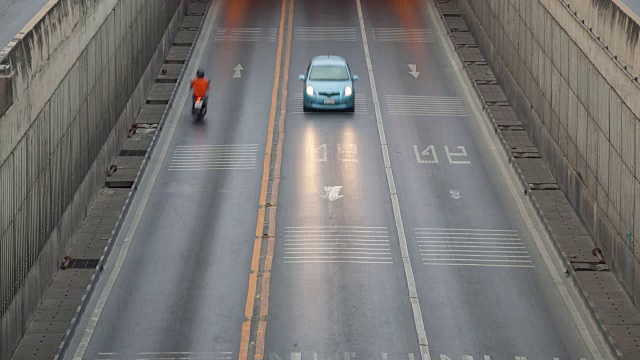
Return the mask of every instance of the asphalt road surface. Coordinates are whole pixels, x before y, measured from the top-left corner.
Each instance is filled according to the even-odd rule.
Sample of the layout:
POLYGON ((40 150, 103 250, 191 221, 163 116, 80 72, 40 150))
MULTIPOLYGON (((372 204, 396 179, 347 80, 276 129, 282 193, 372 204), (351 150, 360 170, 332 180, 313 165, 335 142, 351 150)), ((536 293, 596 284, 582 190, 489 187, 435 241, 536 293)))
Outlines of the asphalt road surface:
POLYGON ((42 8, 49 0, 0 0, 0 50, 6 46, 18 33, 42 8))
POLYGON ((211 9, 190 72, 201 66, 213 80, 209 114, 203 124, 193 124, 188 106, 170 118, 108 264, 68 351, 67 358, 100 359, 172 358, 229 360, 267 357, 271 360, 387 359, 583 359, 607 358, 602 342, 582 310, 548 243, 508 174, 493 142, 446 47, 446 41, 430 13, 435 10, 429 0, 325 0, 287 0, 283 9, 279 0, 223 0, 211 9), (258 248, 261 260, 273 261, 267 290, 259 287, 255 300, 269 307, 251 328, 243 328, 252 285, 249 274, 257 257, 254 249, 261 198, 268 131, 279 117, 284 129, 282 161, 266 173, 278 171, 277 219, 272 254, 258 248), (361 80, 356 84, 356 112, 352 113, 302 113, 300 75, 313 55, 343 55, 361 80), (233 78, 236 65, 242 64, 241 78, 233 78), (272 99, 275 78, 279 79, 276 98, 272 99), (248 355, 241 350, 245 340, 250 348, 248 355), (277 105, 283 95, 285 107, 277 105))
POLYGON ((623 4, 624 3, 633 11, 638 15, 640 15, 640 0, 622 0, 623 4))

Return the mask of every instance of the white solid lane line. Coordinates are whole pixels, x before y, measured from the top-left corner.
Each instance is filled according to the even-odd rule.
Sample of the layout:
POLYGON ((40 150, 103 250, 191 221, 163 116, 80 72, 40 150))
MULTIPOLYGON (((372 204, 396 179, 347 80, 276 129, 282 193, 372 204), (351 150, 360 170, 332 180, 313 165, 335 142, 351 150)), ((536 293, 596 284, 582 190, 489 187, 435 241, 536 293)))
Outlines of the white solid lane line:
POLYGON ((500 232, 517 233, 517 231, 515 230, 507 230, 485 229, 473 229, 469 228, 465 229, 457 228, 417 228, 414 230, 419 231, 464 231, 485 232, 500 232))
MULTIPOLYGON (((172 123, 167 134, 162 148, 156 160, 149 182, 146 186, 138 208, 136 212, 117 259, 94 310, 73 358, 75 360, 82 360, 101 315, 104 307, 122 267, 138 225, 144 212, 146 204, 150 196, 154 184, 165 160, 179 120, 179 114, 181 114, 189 94, 188 88, 183 86, 179 91, 175 100, 179 106, 174 107, 169 115, 172 123)), ((206 44, 214 24, 220 5, 222 1, 215 1, 215 5, 211 6, 203 28, 202 36, 194 47, 197 52, 196 56, 193 58, 185 71, 185 74, 195 74, 196 67, 200 61, 206 44)))
POLYGON ((417 294, 415 280, 411 264, 404 227, 401 215, 400 207, 392 172, 380 106, 367 38, 361 3, 361 0, 356 0, 360 28, 372 95, 381 147, 386 173, 395 222, 405 275, 409 292, 409 298, 411 303, 415 326, 422 360, 431 360, 428 342, 420 305, 417 294))

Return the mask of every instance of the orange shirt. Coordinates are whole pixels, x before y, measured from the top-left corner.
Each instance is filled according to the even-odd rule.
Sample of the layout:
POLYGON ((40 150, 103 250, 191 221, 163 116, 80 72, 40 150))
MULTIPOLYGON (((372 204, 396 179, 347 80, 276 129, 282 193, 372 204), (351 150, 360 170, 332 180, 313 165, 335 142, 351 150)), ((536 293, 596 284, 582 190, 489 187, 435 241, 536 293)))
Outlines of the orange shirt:
POLYGON ((210 80, 202 78, 197 78, 191 81, 191 88, 193 88, 193 90, 194 96, 198 97, 202 97, 206 96, 210 83, 210 80))

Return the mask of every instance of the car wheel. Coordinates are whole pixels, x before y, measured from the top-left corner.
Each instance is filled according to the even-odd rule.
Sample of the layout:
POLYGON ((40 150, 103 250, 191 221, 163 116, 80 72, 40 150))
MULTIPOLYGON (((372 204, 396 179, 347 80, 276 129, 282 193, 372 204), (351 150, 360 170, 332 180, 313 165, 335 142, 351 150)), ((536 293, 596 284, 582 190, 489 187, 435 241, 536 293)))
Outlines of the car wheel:
POLYGON ((350 113, 353 113, 355 110, 355 106, 353 106, 349 108, 348 107, 346 111, 350 113))
POLYGON ((305 105, 303 105, 303 112, 310 112, 311 110, 310 108, 305 105))

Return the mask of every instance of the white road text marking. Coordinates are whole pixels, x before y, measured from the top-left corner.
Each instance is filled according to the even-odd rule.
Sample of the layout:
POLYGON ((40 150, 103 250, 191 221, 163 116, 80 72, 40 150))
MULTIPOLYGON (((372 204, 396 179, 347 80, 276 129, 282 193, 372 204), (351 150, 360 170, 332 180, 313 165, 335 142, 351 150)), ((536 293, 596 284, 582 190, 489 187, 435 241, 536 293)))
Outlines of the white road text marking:
POLYGON ((448 159, 451 164, 470 164, 470 161, 464 160, 454 160, 451 158, 456 157, 467 157, 467 153, 466 150, 464 146, 457 146, 457 148, 462 151, 458 153, 450 152, 448 146, 444 146, 446 154, 448 159))
MULTIPOLYGON (((438 164, 439 162, 435 145, 429 145, 425 150, 421 151, 419 145, 413 145, 415 157, 418 164, 438 164)), ((457 146, 457 149, 461 152, 451 152, 448 146, 443 146, 449 162, 449 164, 456 165, 467 165, 472 163, 468 160, 454 160, 454 158, 459 158, 468 157, 468 155, 465 146, 457 146)))
POLYGON ((419 151, 418 145, 414 145, 414 150, 417 162, 417 163, 421 164, 426 163, 431 164, 435 163, 435 164, 439 163, 438 161, 437 152, 436 154, 435 146, 433 145, 428 146, 424 151, 419 151), (426 159, 422 159, 421 155, 426 157, 426 159))
POLYGON ((358 162, 358 152, 356 144, 347 144, 343 145, 339 144, 337 146, 338 160, 345 162, 358 162))

